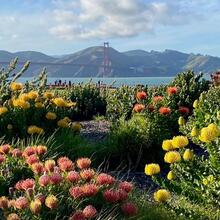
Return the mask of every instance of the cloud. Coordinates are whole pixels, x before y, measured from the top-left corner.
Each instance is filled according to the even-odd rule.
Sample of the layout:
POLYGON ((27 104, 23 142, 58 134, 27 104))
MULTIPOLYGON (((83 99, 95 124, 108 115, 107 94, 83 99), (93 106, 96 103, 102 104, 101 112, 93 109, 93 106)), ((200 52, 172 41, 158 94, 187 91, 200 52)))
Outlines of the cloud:
POLYGON ((138 36, 143 33, 153 32, 158 25, 182 25, 186 24, 198 16, 196 12, 192 11, 191 7, 185 4, 185 0, 173 1, 159 1, 129 0, 85 0, 61 1, 53 1, 59 8, 54 9, 53 13, 54 23, 55 23, 49 30, 50 33, 56 37, 68 40, 81 39, 87 39, 96 38, 100 39, 107 38, 118 38, 138 36))

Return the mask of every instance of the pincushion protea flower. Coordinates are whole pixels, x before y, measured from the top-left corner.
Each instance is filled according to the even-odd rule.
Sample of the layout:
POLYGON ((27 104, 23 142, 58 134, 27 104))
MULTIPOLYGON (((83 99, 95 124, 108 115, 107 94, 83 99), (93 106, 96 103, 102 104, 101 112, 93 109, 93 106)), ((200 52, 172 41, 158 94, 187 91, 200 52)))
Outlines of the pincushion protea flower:
POLYGON ((6 144, 1 146, 0 147, 0 153, 4 154, 8 154, 10 150, 10 145, 6 144))
POLYGON ((117 192, 119 197, 119 201, 123 201, 128 199, 128 193, 122 189, 118 189, 117 192))
POLYGON ((92 169, 84 169, 86 170, 82 170, 80 173, 80 175, 82 178, 83 179, 87 181, 91 180, 95 174, 95 171, 92 169))
POLYGON ((106 202, 110 203, 114 203, 118 202, 119 198, 119 194, 118 192, 113 190, 114 189, 108 189, 110 190, 106 190, 103 194, 103 196, 106 202))
POLYGON ((118 187, 120 188, 118 189, 121 189, 129 193, 130 192, 131 192, 133 188, 133 184, 129 182, 125 181, 124 182, 120 182, 118 187))
POLYGON ((67 177, 66 177, 68 181, 73 182, 71 183, 75 182, 78 182, 81 178, 78 172, 74 171, 70 171, 67 175, 67 177))
POLYGON ((127 216, 133 216, 137 215, 138 209, 136 205, 134 203, 130 202, 128 202, 124 203, 121 207, 121 209, 124 215, 127 216))
POLYGON ((167 115, 171 113, 171 109, 168 107, 162 107, 159 109, 159 113, 162 115, 167 115))
POLYGON ((81 187, 81 188, 83 192, 84 196, 91 197, 97 194, 98 192, 98 187, 94 184, 86 184, 81 187))
POLYGON ((88 158, 79 158, 76 162, 78 168, 82 169, 86 169, 90 167, 91 163, 91 160, 88 158))
POLYGON ((38 156, 34 155, 32 155, 26 158, 26 163, 30 165, 35 164, 33 163, 38 163, 39 161, 39 160, 38 156))
POLYGON ((16 148, 12 150, 11 153, 13 157, 21 157, 22 155, 22 151, 20 149, 16 148))
POLYGON ((9 203, 8 199, 4 196, 3 196, 1 197, 0 198, 0 209, 4 209, 2 210, 7 209, 9 208, 9 203))
POLYGON ((35 184, 35 180, 33 179, 27 179, 22 181, 21 182, 21 186, 23 190, 32 189, 34 188, 35 184))
POLYGON ((47 151, 47 147, 45 146, 40 145, 36 147, 36 153, 39 155, 44 155, 47 151))
POLYGON ((19 197, 19 198, 15 200, 15 207, 18 209, 23 209, 28 208, 29 205, 28 200, 27 198, 23 197, 19 197))
POLYGON ((54 173, 50 176, 50 180, 51 184, 56 185, 57 185, 61 182, 63 178, 62 178, 61 174, 58 173, 54 173))
POLYGON ((53 172, 54 170, 55 165, 56 167, 56 162, 53 160, 49 160, 45 161, 45 169, 50 172, 53 172))
POLYGON ((84 195, 84 193, 81 187, 77 186, 74 186, 70 188, 69 191, 70 195, 75 199, 78 199, 83 197, 84 195))
POLYGON ((114 183, 115 182, 115 178, 110 175, 109 175, 105 173, 101 173, 97 176, 96 181, 96 183, 99 185, 110 185, 114 183))
POLYGON ((86 206, 83 210, 83 213, 85 217, 89 219, 93 218, 97 215, 97 211, 95 207, 91 205, 86 206))
POLYGON ((57 208, 58 204, 58 198, 57 200, 56 196, 52 195, 48 195, 50 196, 47 196, 45 200, 45 204, 48 208, 53 209, 57 208))
POLYGON ((23 152, 22 156, 27 157, 28 157, 36 153, 36 151, 34 147, 29 146, 25 148, 23 152))
POLYGON ((59 158, 57 162, 59 167, 62 171, 71 171, 73 169, 74 165, 72 161, 67 157, 63 157, 59 158))
POLYGON ((188 107, 180 106, 178 112, 179 110, 180 114, 184 115, 188 115, 190 110, 189 109, 188 107))
POLYGON ((72 215, 69 219, 70 220, 86 220, 86 218, 82 211, 80 210, 78 210, 73 214, 72 215))
POLYGON ((5 156, 1 154, 0 155, 0 164, 4 162, 5 160, 5 156))
POLYGON ((177 87, 168 87, 167 90, 168 95, 172 95, 177 94, 178 90, 177 87))
POLYGON ((33 214, 36 215, 40 213, 42 205, 40 200, 39 199, 35 199, 37 200, 31 201, 30 205, 30 209, 33 214))
POLYGON ((147 98, 147 96, 146 92, 142 91, 139 92, 138 91, 136 95, 137 99, 142 100, 147 98))
POLYGON ((7 220, 21 220, 21 219, 16 213, 12 213, 7 216, 7 220))
POLYGON ((47 174, 43 174, 45 175, 40 176, 39 181, 38 179, 39 185, 43 187, 48 185, 49 183, 50 185, 50 178, 47 174))
POLYGON ((44 167, 42 163, 35 163, 31 165, 31 169, 35 174, 39 175, 44 173, 44 167))
POLYGON ((139 113, 146 108, 145 107, 143 104, 135 104, 134 108, 132 109, 136 112, 139 113))

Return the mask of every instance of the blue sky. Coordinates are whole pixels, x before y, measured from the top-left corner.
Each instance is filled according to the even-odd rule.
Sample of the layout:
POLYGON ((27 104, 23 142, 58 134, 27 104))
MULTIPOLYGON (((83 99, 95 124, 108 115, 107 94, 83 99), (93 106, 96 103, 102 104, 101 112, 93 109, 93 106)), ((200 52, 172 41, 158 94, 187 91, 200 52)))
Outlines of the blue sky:
POLYGON ((90 46, 101 45, 105 41, 109 41, 111 46, 120 51, 132 50, 133 49, 155 50, 162 51, 166 49, 171 49, 191 53, 189 52, 207 54, 220 57, 220 0, 131 0, 9 0, 0 0, 0 50, 16 51, 31 50, 40 51, 49 54, 63 54, 72 53, 76 51, 90 46))

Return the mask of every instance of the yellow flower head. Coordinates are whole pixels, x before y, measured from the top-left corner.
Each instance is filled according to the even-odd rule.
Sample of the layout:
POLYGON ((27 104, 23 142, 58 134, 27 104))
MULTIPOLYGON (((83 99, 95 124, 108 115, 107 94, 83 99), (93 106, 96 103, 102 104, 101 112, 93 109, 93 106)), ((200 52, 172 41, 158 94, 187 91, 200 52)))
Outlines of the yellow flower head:
POLYGON ((168 175, 167 173, 167 178, 168 180, 172 180, 175 179, 175 175, 173 171, 169 171, 168 175))
POLYGON ((22 99, 14 99, 13 101, 13 105, 14 107, 18 107, 23 109, 27 109, 30 108, 30 103, 26 101, 25 101, 22 99))
POLYGON ((191 136, 194 137, 198 136, 199 134, 199 130, 195 127, 193 127, 191 131, 191 136))
POLYGON ((57 124, 59 127, 65 128, 69 127, 69 123, 64 119, 62 119, 58 121, 57 124))
POLYGON ((35 105, 36 108, 43 108, 44 107, 43 103, 39 102, 36 102, 35 105))
POLYGON ((38 92, 34 91, 30 91, 28 94, 29 99, 33 99, 32 100, 37 98, 38 96, 38 92))
POLYGON ((49 120, 54 120, 58 117, 57 116, 56 114, 52 112, 48 112, 45 117, 49 120))
POLYGON ((166 153, 164 157, 164 161, 167 163, 168 163, 172 164, 180 161, 181 160, 181 156, 180 156, 179 152, 175 151, 170 151, 166 153))
POLYGON ((13 91, 17 91, 22 89, 23 87, 22 83, 12 82, 10 86, 11 90, 13 91))
POLYGON ((165 202, 171 198, 170 192, 164 189, 161 189, 159 190, 154 193, 154 197, 155 201, 160 202, 165 202))
POLYGON ((23 93, 19 95, 19 99, 21 99, 25 101, 28 101, 29 99, 29 97, 27 93, 23 93))
POLYGON ((48 92, 48 91, 44 93, 43 96, 45 99, 49 99, 53 98, 54 94, 50 92, 48 92))
POLYGON ((41 134, 45 131, 43 129, 34 125, 30 125, 32 126, 29 126, 27 130, 28 134, 41 134))
POLYGON ((164 140, 162 144, 162 149, 166 151, 169 151, 174 149, 174 148, 172 144, 172 140, 164 140))
POLYGON ((200 134, 199 139, 203 142, 208 143, 214 140, 218 137, 219 133, 218 135, 218 130, 217 126, 213 125, 209 125, 209 127, 206 127, 202 128, 200 134))
POLYGON ((35 199, 37 200, 31 201, 30 205, 30 209, 33 214, 36 215, 40 213, 42 205, 41 201, 39 199, 35 199))
POLYGON ((72 122, 70 121, 72 120, 68 117, 64 117, 63 120, 64 120, 68 123, 72 122))
POLYGON ((185 125, 186 124, 185 120, 181 115, 178 120, 178 124, 181 126, 185 125))
POLYGON ((195 100, 193 104, 194 109, 195 108, 198 108, 199 102, 198 100, 195 100))
POLYGON ((45 204, 48 208, 53 209, 55 209, 57 207, 58 203, 58 199, 53 195, 48 195, 50 196, 47 196, 45 200, 45 204))
POLYGON ((66 101, 62 98, 54 98, 53 101, 54 104, 59 107, 66 107, 66 101))
POLYGON ((153 164, 147 164, 145 167, 145 173, 146 175, 150 175, 151 176, 159 173, 160 172, 160 168, 159 164, 151 163, 153 164))
POLYGON ((193 151, 189 149, 186 149, 183 155, 183 159, 186 161, 188 161, 192 159, 193 159, 194 155, 193 151))
POLYGON ((172 143, 172 144, 174 148, 182 148, 188 145, 189 143, 188 138, 185 136, 175 136, 174 138, 173 136, 172 143))
POLYGON ((220 134, 220 129, 216 124, 212 123, 208 125, 208 128, 213 131, 213 134, 214 132, 216 136, 219 136, 220 134))
POLYGON ((8 109, 5 107, 0 107, 0 116, 8 112, 8 109))
POLYGON ((73 131, 78 132, 80 132, 81 128, 82 127, 80 123, 74 123, 73 125, 72 123, 71 129, 72 127, 73 131))
POLYGON ((14 127, 10 124, 8 124, 7 127, 8 130, 12 130, 13 128, 14 127))

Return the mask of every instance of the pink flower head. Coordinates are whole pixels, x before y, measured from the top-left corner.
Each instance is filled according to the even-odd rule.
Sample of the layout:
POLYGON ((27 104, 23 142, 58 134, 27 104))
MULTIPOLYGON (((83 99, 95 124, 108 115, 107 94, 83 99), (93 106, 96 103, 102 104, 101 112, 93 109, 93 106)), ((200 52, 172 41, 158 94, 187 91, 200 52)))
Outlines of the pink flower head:
POLYGON ((72 161, 67 157, 63 157, 59 158, 57 162, 59 167, 62 171, 71 171, 73 169, 74 165, 72 161))
POLYGON ((27 179, 22 181, 21 182, 21 186, 24 191, 25 189, 25 191, 29 189, 33 189, 35 185, 35 180, 33 179, 27 179))
POLYGON ((6 144, 1 146, 0 147, 0 153, 7 154, 9 153, 10 149, 10 145, 6 144))
POLYGON ((85 207, 83 211, 84 216, 89 219, 93 218, 97 215, 97 211, 95 207, 91 205, 89 205, 85 207))
POLYGON ((44 172, 44 167, 42 163, 35 163, 31 165, 31 168, 34 173, 38 175, 45 173, 44 172))
POLYGON ((110 190, 106 190, 103 194, 104 198, 106 201, 106 202, 110 203, 114 203, 118 202, 119 198, 119 194, 118 192, 113 190, 114 189, 108 189, 110 190))
POLYGON ((119 200, 122 201, 129 199, 128 198, 128 193, 122 189, 118 189, 117 192, 119 196, 119 200))
POLYGON ((121 209, 124 215, 127 216, 133 216, 137 215, 138 209, 136 205, 130 202, 128 202, 124 203, 121 207, 121 209))
POLYGON ((23 209, 28 208, 29 204, 27 198, 23 197, 18 197, 20 198, 16 199, 15 203, 15 207, 18 209, 23 209))
POLYGON ((0 164, 4 162, 5 160, 5 156, 1 154, 0 155, 0 164))
POLYGON ((43 204, 45 201, 45 197, 46 199, 45 195, 41 194, 39 194, 35 196, 35 200, 38 200, 36 199, 41 200, 39 201, 43 204))
POLYGON ((39 181, 39 185, 43 187, 48 185, 49 183, 50 185, 50 177, 46 174, 45 174, 40 177, 38 183, 39 181))
POLYGON ((51 184, 57 185, 62 181, 63 177, 62 178, 61 174, 57 173, 53 173, 50 177, 51 184))
POLYGON ((16 148, 11 151, 13 152, 11 152, 13 157, 21 157, 22 155, 22 151, 20 149, 16 148))
POLYGON ((34 155, 32 155, 26 158, 26 163, 30 165, 35 164, 33 163, 38 163, 39 161, 39 160, 38 156, 34 155))
POLYGON ((133 184, 129 182, 125 181, 124 182, 120 182, 119 185, 119 189, 121 189, 127 192, 127 193, 131 192, 133 188, 133 184))
POLYGON ((78 172, 74 171, 70 171, 67 175, 67 177, 66 177, 68 181, 73 182, 71 183, 75 182, 78 182, 81 178, 78 172))
POLYGON ((45 161, 45 169, 49 172, 53 172, 54 170, 55 165, 56 167, 56 162, 53 160, 49 160, 45 161))
POLYGON ((184 115, 188 115, 189 113, 189 108, 188 107, 180 106, 179 109, 180 114, 184 115))
POLYGON ((28 157, 36 153, 35 147, 34 147, 29 146, 25 148, 22 155, 25 157, 28 157))
POLYGON ((23 180, 18 181, 15 185, 15 189, 18 190, 23 190, 22 185, 23 180))
POLYGON ((76 187, 71 187, 69 190, 70 195, 75 199, 78 199, 83 197, 84 195, 83 191, 81 187, 75 186, 76 187))
POLYGON ((86 184, 81 187, 83 192, 85 196, 90 197, 91 197, 97 194, 98 192, 98 187, 96 185, 92 184, 86 184))
POLYGON ((47 151, 47 147, 46 146, 38 145, 40 146, 36 146, 36 152, 38 155, 42 155, 46 153, 47 151))
POLYGON ((78 168, 82 169, 86 169, 90 167, 91 163, 91 160, 88 158, 79 158, 76 162, 78 168))
POLYGON ((84 169, 86 170, 82 170, 80 173, 81 176, 83 180, 84 180, 88 181, 92 179, 95 173, 96 172, 92 169, 84 169))
POLYGON ((68 219, 73 220, 86 220, 86 218, 83 213, 83 212, 79 210, 77 211, 68 219))
POLYGON ((105 173, 102 173, 98 175, 96 179, 96 183, 99 185, 109 185, 114 183, 115 182, 115 178, 110 175, 109 175, 105 173))

